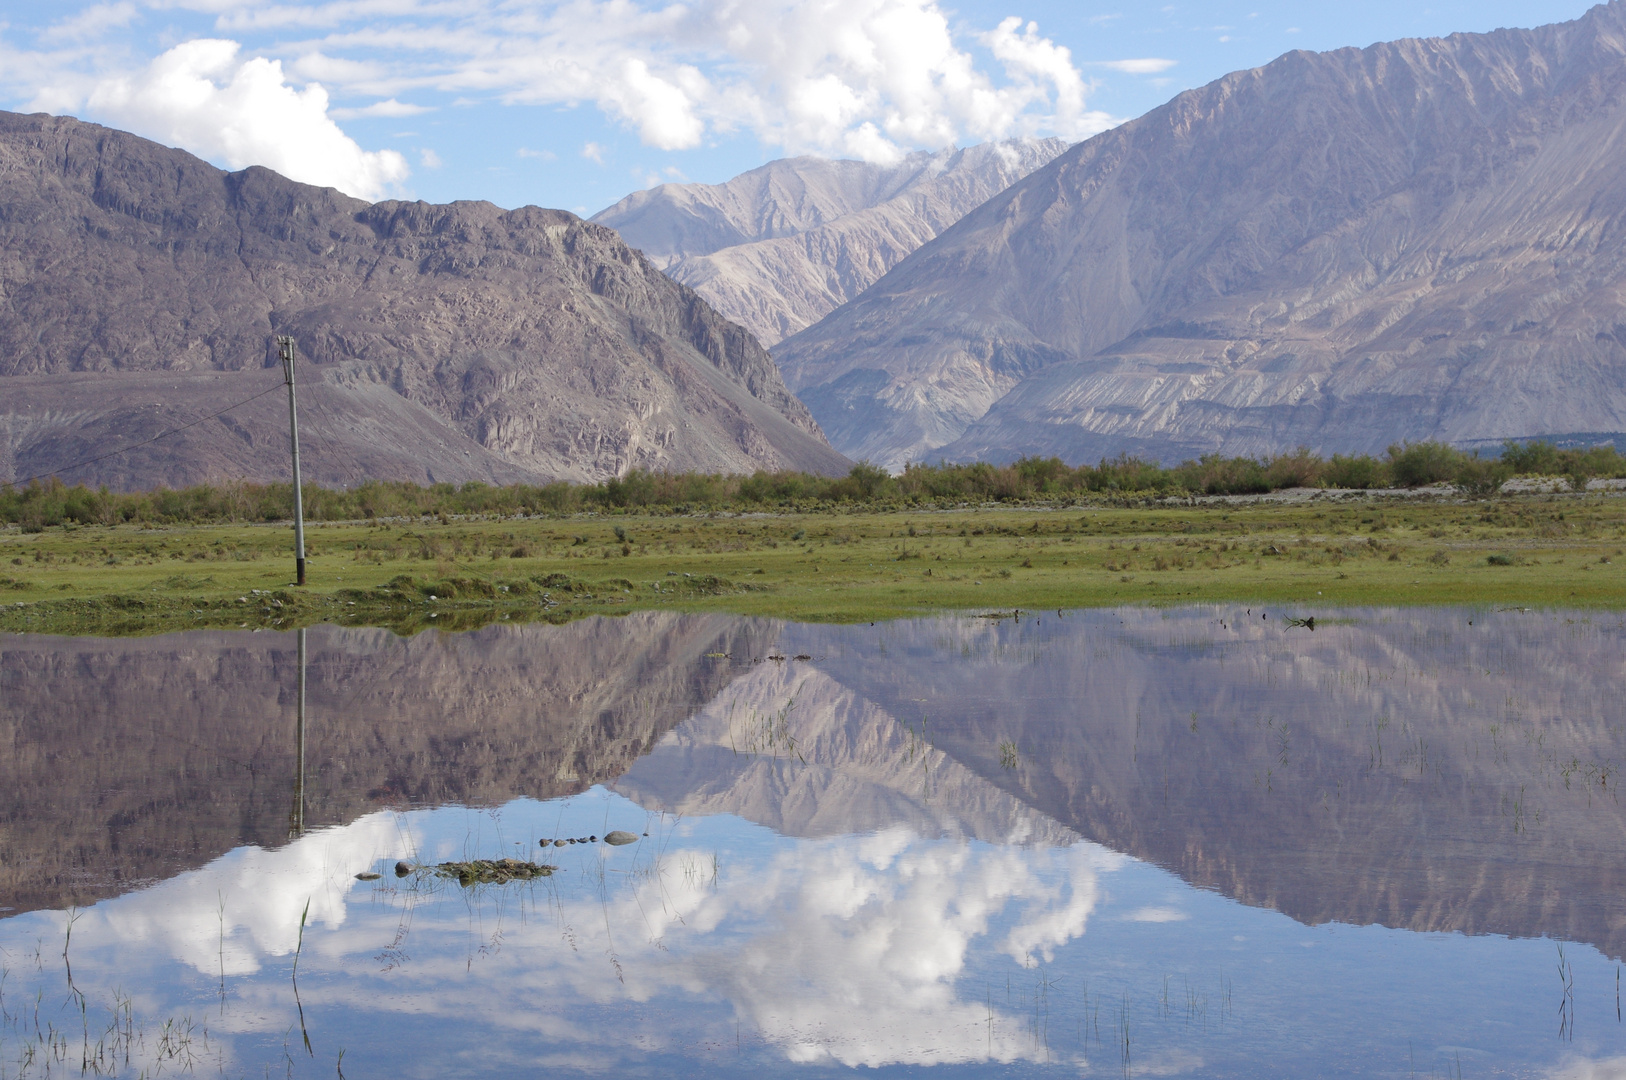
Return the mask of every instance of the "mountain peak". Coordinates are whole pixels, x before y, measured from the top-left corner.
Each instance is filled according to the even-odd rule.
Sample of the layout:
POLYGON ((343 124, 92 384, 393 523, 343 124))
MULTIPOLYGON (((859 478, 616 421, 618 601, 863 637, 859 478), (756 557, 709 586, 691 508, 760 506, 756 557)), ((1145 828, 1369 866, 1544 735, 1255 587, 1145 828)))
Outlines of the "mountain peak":
POLYGON ((805 157, 777 160, 719 185, 668 184, 631 195, 591 219, 614 228, 673 277, 694 289, 769 345, 813 323, 863 291, 901 259, 983 201, 1063 152, 1062 139, 1014 139, 968 147, 913 153, 894 165, 805 157))

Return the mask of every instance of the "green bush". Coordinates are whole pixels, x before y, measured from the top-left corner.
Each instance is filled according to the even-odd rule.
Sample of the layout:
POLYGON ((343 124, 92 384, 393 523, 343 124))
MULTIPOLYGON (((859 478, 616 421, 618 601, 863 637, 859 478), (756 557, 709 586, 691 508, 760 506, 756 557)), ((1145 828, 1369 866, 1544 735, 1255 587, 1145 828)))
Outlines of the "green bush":
POLYGON ((1329 487, 1348 489, 1384 488, 1390 486, 1393 480, 1389 465, 1368 455, 1346 456, 1334 454, 1322 467, 1321 476, 1324 484, 1329 487))
MULTIPOLYGON (((1592 477, 1626 477, 1626 460, 1611 446, 1562 450, 1545 443, 1507 443, 1498 459, 1466 454, 1444 443, 1424 442, 1391 446, 1385 461, 1364 455, 1320 457, 1306 448, 1264 460, 1209 455, 1171 467, 1127 455, 1073 468, 1057 457, 1025 457, 1011 464, 910 464, 897 476, 864 462, 840 478, 785 471, 737 475, 635 471, 600 483, 493 486, 477 482, 423 486, 399 481, 368 481, 349 489, 303 488, 304 511, 311 521, 475 515, 567 515, 584 511, 682 512, 766 508, 807 510, 844 504, 876 507, 1063 499, 1078 495, 1137 496, 1179 494, 1229 495, 1263 493, 1289 487, 1376 488, 1450 482, 1476 498, 1494 494, 1508 477, 1522 473, 1566 476, 1578 490, 1592 477)), ((67 485, 53 479, 20 487, 0 485, 0 521, 36 531, 53 526, 285 521, 292 515, 292 485, 243 483, 126 493, 67 485)))
POLYGON ((1389 463, 1393 480, 1396 485, 1409 488, 1423 486, 1453 480, 1467 460, 1466 455, 1447 444, 1431 441, 1416 443, 1406 443, 1390 446, 1388 450, 1389 463))

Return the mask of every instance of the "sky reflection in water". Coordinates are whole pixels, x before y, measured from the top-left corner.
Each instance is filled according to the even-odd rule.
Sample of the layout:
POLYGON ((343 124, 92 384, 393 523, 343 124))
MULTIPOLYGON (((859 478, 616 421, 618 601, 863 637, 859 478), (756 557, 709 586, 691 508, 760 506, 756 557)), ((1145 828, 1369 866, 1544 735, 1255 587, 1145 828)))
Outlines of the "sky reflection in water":
MULTIPOLYGON (((777 627, 732 639, 814 662, 737 662, 726 680, 686 679, 697 699, 663 698, 655 748, 578 794, 497 804, 371 810, 275 846, 240 845, 157 883, 68 912, 43 908, 0 920, 2 1075, 77 1075, 86 1043, 129 1050, 119 1075, 191 1065, 197 1075, 464 1075, 498 1071, 686 1075, 918 1070, 947 1074, 1626 1076, 1614 949, 1623 907, 1596 853, 1618 847, 1622 817, 1606 779, 1582 792, 1581 775, 1617 761, 1620 627, 1533 614, 1469 615, 1459 612, 1375 613, 1295 639, 1209 610, 1100 613, 1025 625, 941 618, 879 628, 777 627), (616 827, 650 835, 625 848, 594 844, 546 849, 559 873, 532 883, 482 887, 389 872, 394 863, 533 854, 537 837, 601 835, 616 827), (128 995, 131 1040, 105 1035, 113 1003, 128 995), (1360 837, 1412 839, 1373 858, 1360 837), (1376 718, 1391 737, 1380 767, 1371 735, 1376 718), (1521 817, 1493 812, 1520 789, 1521 817)), ((479 641, 358 644, 331 630, 311 652, 347 687, 360 676, 333 653, 392 649, 428 668, 479 641)), ((594 634, 639 631, 635 622, 591 628, 528 628, 522 652, 575 647, 594 634)), ((312 799, 335 766, 313 751, 312 799)), ((703 643, 669 664, 707 666, 703 643)), ((506 630, 487 637, 487 657, 516 641, 506 630)))

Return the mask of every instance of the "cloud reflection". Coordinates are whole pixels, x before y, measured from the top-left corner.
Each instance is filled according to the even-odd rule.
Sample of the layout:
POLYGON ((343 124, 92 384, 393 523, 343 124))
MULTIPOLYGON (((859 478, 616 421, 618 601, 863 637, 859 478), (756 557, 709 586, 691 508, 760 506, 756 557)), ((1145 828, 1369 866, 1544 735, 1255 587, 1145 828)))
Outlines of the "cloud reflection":
MULTIPOLYGON (((997 847, 956 839, 924 839, 905 827, 854 837, 731 848, 720 866, 703 824, 656 858, 654 840, 635 849, 571 848, 560 873, 539 886, 465 891, 449 883, 403 890, 388 876, 377 888, 354 881, 355 872, 422 848, 443 849, 468 828, 468 810, 440 810, 408 815, 376 814, 271 851, 245 847, 169 882, 98 905, 81 915, 73 934, 75 973, 83 986, 102 978, 112 984, 133 950, 157 951, 185 970, 234 980, 232 995, 250 1006, 217 1028, 268 1032, 286 1027, 285 971, 267 961, 293 953, 307 897, 311 908, 299 972, 306 1014, 331 1015, 336 1008, 535 1033, 568 1058, 586 1045, 604 1047, 603 1010, 644 1001, 680 1018, 636 1033, 636 1049, 681 1052, 711 1038, 733 1042, 736 1022, 786 1060, 868 1066, 1024 1059, 1037 1051, 1022 1024, 991 1009, 974 974, 1002 955, 1034 965, 1083 932, 1100 894, 1098 875, 1123 859, 1087 844, 1052 850, 997 847), (511 1007, 493 1014, 491 993, 499 985, 511 1007)), ((196 976, 174 971, 154 983, 196 984, 196 976)), ((610 797, 619 814, 636 808, 610 797)), ((521 815, 542 804, 513 804, 521 815)), ((163 966, 149 954, 145 970, 163 966)))
MULTIPOLYGON (((155 948, 182 964, 209 975, 243 976, 258 972, 266 958, 292 955, 299 939, 300 920, 309 902, 306 937, 312 940, 311 928, 337 929, 346 922, 352 876, 380 859, 406 855, 412 844, 394 814, 378 812, 344 827, 302 837, 275 851, 252 847, 238 848, 203 867, 147 889, 96 905, 75 916, 72 944, 73 956, 91 959, 98 950, 155 948)), ((67 916, 58 912, 41 914, 65 929, 67 916)))

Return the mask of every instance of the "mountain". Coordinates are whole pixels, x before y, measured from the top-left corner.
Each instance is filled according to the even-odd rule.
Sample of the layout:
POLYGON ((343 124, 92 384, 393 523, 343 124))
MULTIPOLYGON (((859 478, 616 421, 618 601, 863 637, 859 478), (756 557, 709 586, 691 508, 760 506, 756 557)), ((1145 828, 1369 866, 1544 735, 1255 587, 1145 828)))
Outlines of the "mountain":
POLYGON ((1626 8, 1617 0, 1566 24, 1284 56, 1263 68, 1233 73, 1079 145, 983 205, 898 265, 865 294, 775 349, 782 370, 839 450, 880 463, 1056 454, 1076 463, 1126 451, 1168 461, 1204 453, 1261 454, 1307 445, 1325 452, 1377 451, 1400 439, 1464 441, 1626 430, 1626 187, 1626 8))
POLYGON ((428 481, 598 480, 635 468, 722 471, 786 468, 838 473, 846 468, 754 339, 628 247, 613 231, 560 211, 529 207, 508 212, 486 203, 366 203, 255 167, 229 175, 181 151, 70 118, 0 114, 0 481, 47 473, 125 488, 229 478, 286 479, 286 416, 271 336, 296 336, 303 361, 300 387, 305 478, 342 485, 373 477, 428 481), (206 417, 264 391, 265 396, 177 435, 77 470, 71 464, 206 417))
POLYGON ((768 346, 814 323, 864 291, 903 258, 983 202, 1060 154, 1067 146, 1061 139, 1011 140, 934 153, 918 152, 891 166, 807 157, 779 160, 717 185, 667 184, 631 195, 591 219, 612 227, 677 280, 695 289, 727 317, 747 327, 768 346))

